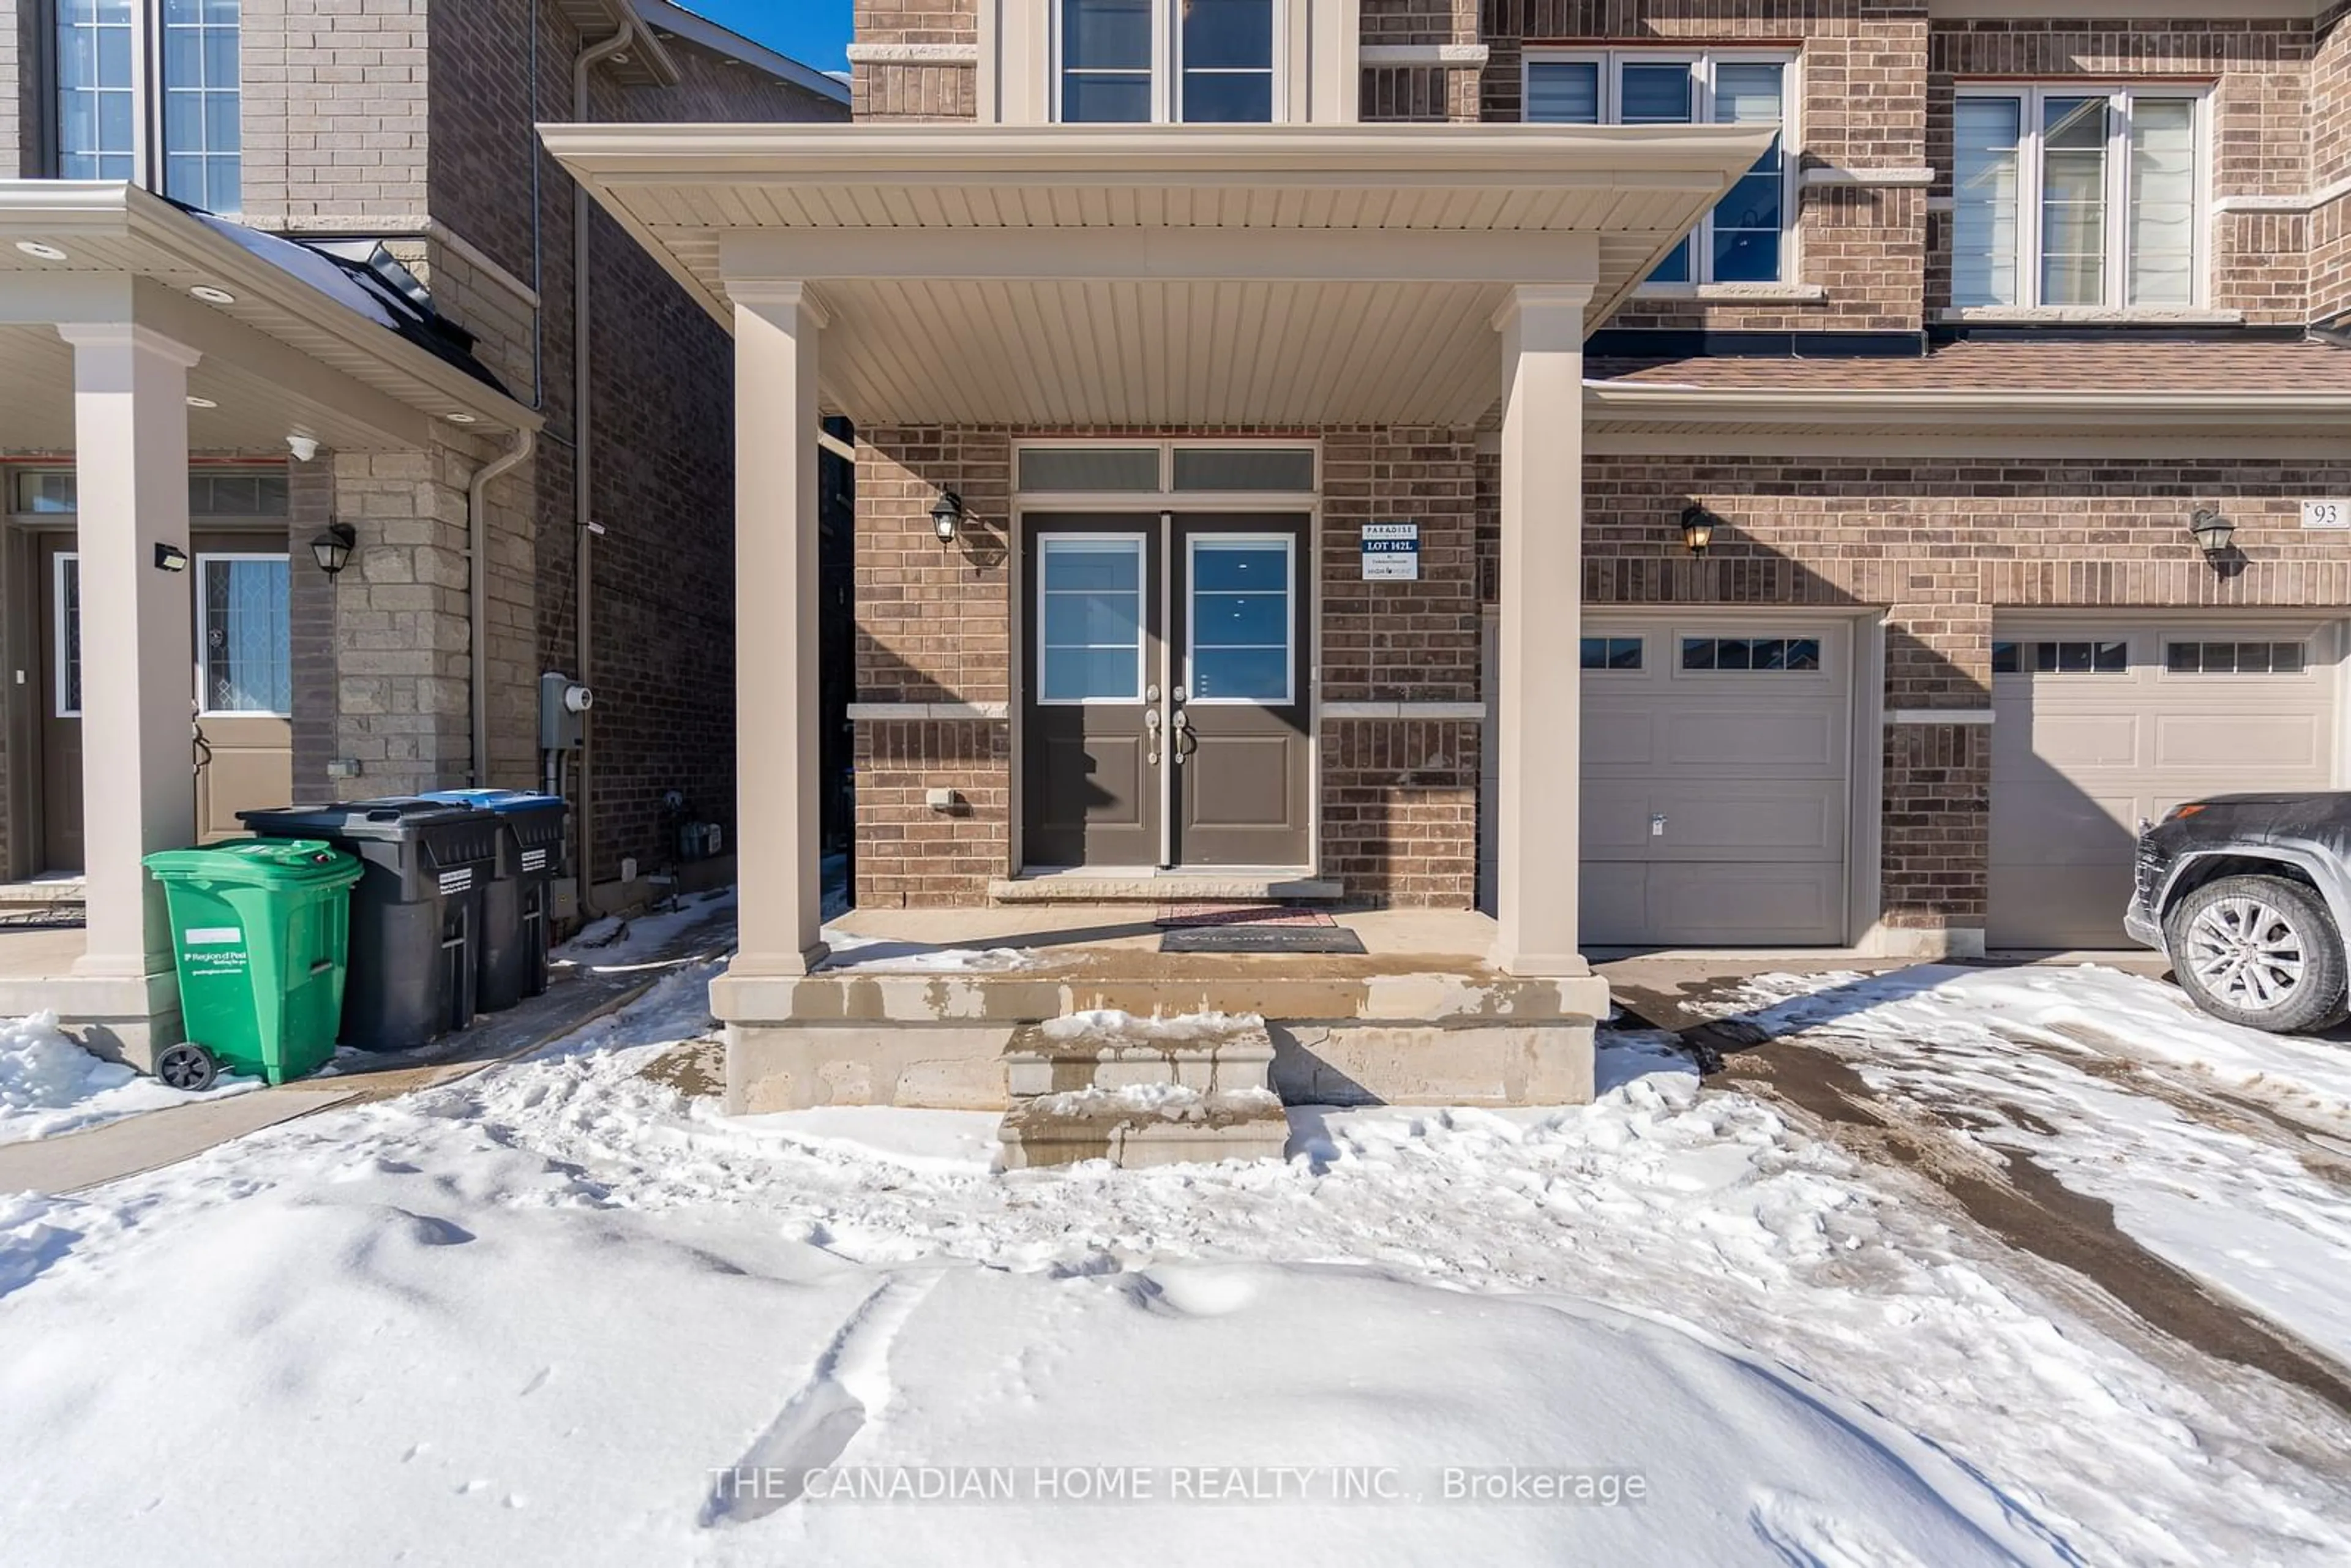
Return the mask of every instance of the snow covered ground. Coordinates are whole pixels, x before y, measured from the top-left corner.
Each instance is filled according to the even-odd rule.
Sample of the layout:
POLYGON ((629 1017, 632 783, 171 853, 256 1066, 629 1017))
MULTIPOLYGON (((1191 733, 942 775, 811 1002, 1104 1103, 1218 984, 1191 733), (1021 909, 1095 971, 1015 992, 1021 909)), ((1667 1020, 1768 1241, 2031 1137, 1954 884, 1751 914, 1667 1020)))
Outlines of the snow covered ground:
POLYGON ((1864 1168, 1744 1092, 1708 1092, 1658 1036, 1613 1036, 1597 1104, 1553 1112, 1297 1111, 1286 1165, 990 1175, 991 1114, 835 1110, 730 1121, 641 1070, 705 1027, 699 971, 540 1056, 421 1094, 308 1118, 80 1198, 0 1197, 0 1532, 21 1563, 1047 1563, 1085 1561, 1932 1564, 2351 1561, 2351 1431, 2320 1406, 2254 1377, 2183 1376, 2074 1312, 1899 1174, 1864 1168), (933 1500, 855 1500, 891 1489, 988 1494, 933 1500))
POLYGON ((1980 1124, 1959 1134, 1989 1147, 2024 1153, 2071 1189, 2114 1205, 2116 1225, 2149 1250, 2351 1366, 2351 1044, 2265 1035, 2199 1014, 2175 988, 2097 967, 1986 970, 1925 967, 1872 979, 1856 974, 1766 977, 1745 988, 1750 1019, 1777 1033, 1804 1029, 1809 1041, 1837 1049, 1872 1086, 1931 1108, 1965 1107, 1980 1124), (2280 1137, 2273 1120, 2236 1115, 2218 1094, 2287 1117, 2293 1136, 2280 1137))
POLYGON ((21 1019, 0 1019, 0 1144, 49 1137, 139 1113, 261 1088, 260 1080, 225 1076, 201 1097, 174 1091, 122 1065, 93 1056, 57 1029, 54 1013, 21 1019))

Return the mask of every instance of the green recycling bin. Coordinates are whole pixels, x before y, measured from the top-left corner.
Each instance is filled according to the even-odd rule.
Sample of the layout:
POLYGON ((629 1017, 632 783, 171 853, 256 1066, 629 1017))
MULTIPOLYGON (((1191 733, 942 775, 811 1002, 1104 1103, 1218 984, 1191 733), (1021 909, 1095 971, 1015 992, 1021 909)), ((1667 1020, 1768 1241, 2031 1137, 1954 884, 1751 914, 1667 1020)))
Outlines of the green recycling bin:
POLYGON ((178 1088, 206 1088, 219 1068, 263 1077, 273 1085, 310 1073, 332 1058, 339 1031, 348 956, 350 890, 363 873, 360 861, 321 841, 251 840, 151 854, 143 862, 164 888, 171 917, 186 1043, 158 1053, 157 1077, 178 1088))

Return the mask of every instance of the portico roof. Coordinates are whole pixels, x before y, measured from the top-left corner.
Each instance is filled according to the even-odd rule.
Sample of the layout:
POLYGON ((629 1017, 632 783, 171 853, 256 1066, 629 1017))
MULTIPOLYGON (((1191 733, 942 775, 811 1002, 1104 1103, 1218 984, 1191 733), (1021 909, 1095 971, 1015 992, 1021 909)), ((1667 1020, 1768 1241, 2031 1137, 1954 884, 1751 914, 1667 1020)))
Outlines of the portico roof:
POLYGON ((806 283, 830 318, 819 371, 826 404, 862 421, 1147 425, 1473 422, 1495 402, 1499 376, 1491 318, 1517 284, 1590 288, 1587 320, 1599 322, 1769 145, 1769 131, 1734 127, 1115 127, 574 125, 542 128, 549 150, 716 318, 732 326, 732 290, 748 282, 806 283))
POLYGON ((191 375, 190 446, 197 450, 270 450, 298 430, 333 448, 356 449, 423 445, 437 419, 485 434, 537 427, 540 417, 457 362, 403 335, 393 314, 370 299, 327 257, 256 232, 188 212, 127 183, 0 180, 0 447, 65 451, 74 446, 74 352, 56 330, 61 323, 138 322, 203 354, 191 375))

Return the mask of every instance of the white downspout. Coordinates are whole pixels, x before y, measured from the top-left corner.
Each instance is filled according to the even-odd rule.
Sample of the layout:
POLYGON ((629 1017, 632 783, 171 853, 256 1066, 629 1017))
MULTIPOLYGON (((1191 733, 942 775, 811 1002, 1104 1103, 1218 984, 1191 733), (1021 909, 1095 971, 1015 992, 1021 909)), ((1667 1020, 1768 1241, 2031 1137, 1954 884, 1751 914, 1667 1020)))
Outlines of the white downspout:
POLYGON ((489 786, 489 661, 487 646, 489 543, 490 533, 486 495, 488 485, 530 458, 536 447, 536 434, 527 428, 513 435, 507 451, 475 471, 468 487, 470 656, 472 740, 472 782, 476 789, 489 786))
MULTIPOLYGON (((575 570, 576 681, 591 685, 593 535, 591 496, 592 411, 590 200, 587 189, 575 179, 573 203, 573 289, 575 570)), ((574 782, 573 815, 578 839, 577 877, 579 911, 583 917, 592 915, 592 814, 590 795, 592 719, 583 738, 574 782)), ((636 23, 631 16, 611 37, 585 48, 573 59, 572 108, 574 123, 589 121, 589 78, 595 66, 627 48, 636 37, 636 23)))

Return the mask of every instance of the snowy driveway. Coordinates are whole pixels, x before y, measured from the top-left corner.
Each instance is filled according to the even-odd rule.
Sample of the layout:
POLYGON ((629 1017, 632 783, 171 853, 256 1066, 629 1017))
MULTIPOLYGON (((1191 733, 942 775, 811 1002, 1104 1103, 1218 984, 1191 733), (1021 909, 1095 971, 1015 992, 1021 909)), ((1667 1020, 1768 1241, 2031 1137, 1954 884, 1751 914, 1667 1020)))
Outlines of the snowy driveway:
MULTIPOLYGON (((833 1112, 729 1121, 679 1091, 705 1019, 692 974, 562 1046, 454 1086, 308 1119, 78 1199, 0 1198, 0 1535, 23 1563, 559 1563, 1561 1562, 1644 1563, 2333 1563, 2351 1560, 2351 1427, 2316 1398, 2147 1334, 1973 1227, 1917 1176, 1856 1157, 1748 1091, 1708 1089, 1659 1037, 1611 1038, 1598 1104, 1549 1113, 1295 1112, 1292 1158, 1265 1166, 989 1175, 987 1114, 833 1112), (991 1485, 1001 1469, 1014 1492, 992 1500, 853 1501, 839 1490, 941 1472, 991 1485), (1584 1501, 1495 1501, 1447 1494, 1516 1475, 1585 1489, 1584 1501), (1075 1495, 1123 1475, 1128 1501, 1075 1495)), ((1756 1008, 1865 1009, 1792 991, 1756 1008)), ((1917 993, 1871 1004, 1970 1011, 1917 993)))

